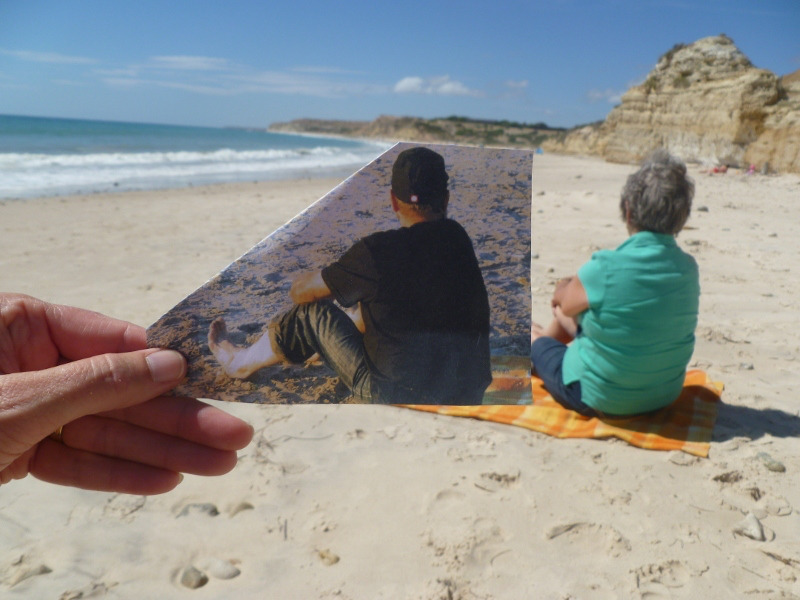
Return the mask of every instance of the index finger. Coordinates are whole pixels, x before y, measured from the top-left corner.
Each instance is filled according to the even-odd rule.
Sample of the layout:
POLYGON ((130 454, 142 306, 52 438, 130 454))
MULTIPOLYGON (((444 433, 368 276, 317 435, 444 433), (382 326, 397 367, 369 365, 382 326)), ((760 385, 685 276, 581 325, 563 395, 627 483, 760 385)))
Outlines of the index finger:
POLYGON ((64 360, 70 361, 89 357, 97 354, 126 352, 146 348, 145 331, 140 327, 87 310, 51 304, 24 294, 0 293, 0 372, 8 373, 22 371, 38 370, 51 367, 64 360))
POLYGON ((46 304, 45 315, 53 341, 62 356, 70 360, 77 360, 101 354, 128 352, 147 348, 145 329, 132 323, 116 319, 91 311, 69 306, 46 304))

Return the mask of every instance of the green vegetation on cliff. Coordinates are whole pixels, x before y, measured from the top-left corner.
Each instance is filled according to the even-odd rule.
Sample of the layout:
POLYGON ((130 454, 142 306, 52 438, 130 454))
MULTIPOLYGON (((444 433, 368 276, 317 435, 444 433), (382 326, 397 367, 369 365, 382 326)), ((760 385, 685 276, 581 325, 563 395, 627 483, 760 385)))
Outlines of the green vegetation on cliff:
POLYGON ((275 123, 269 126, 269 131, 330 135, 398 141, 458 143, 462 144, 507 147, 535 148, 551 136, 563 133, 563 129, 550 127, 541 122, 531 124, 500 120, 480 120, 459 116, 429 119, 410 117, 381 116, 373 121, 340 121, 332 120, 300 119, 284 123, 275 123))

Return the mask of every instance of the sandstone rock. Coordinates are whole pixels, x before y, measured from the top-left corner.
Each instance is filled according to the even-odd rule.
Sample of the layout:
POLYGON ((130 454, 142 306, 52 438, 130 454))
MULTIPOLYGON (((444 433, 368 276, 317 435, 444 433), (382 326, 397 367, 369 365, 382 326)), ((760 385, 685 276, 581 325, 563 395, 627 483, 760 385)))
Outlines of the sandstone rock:
POLYGON ((754 164, 758 169, 768 161, 772 170, 780 172, 800 172, 800 83, 794 75, 781 79, 769 71, 755 67, 730 39, 724 35, 701 39, 690 45, 678 45, 663 55, 642 84, 633 87, 624 94, 620 105, 614 108, 603 123, 574 130, 559 139, 553 137, 542 145, 545 149, 581 154, 594 154, 615 162, 638 162, 655 148, 664 147, 686 161, 744 167, 754 164))

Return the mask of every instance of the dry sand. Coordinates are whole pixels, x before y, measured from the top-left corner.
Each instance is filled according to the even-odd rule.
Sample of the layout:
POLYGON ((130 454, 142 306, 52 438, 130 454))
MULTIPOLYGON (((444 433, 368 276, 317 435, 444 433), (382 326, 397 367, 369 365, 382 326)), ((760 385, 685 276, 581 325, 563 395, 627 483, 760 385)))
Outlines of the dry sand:
MULTIPOLYGON (((223 598, 439 599, 508 598, 800 598, 800 425, 797 324, 800 320, 797 225, 800 221, 800 178, 704 174, 692 167, 697 186, 694 215, 678 240, 700 263, 703 292, 697 345, 692 363, 727 385, 708 459, 641 450, 617 441, 559 440, 518 428, 380 406, 222 406, 255 424, 256 436, 233 473, 213 480, 189 476, 176 491, 152 498, 98 493, 55 487, 30 479, 0 487, 0 596, 14 598, 223 598), (192 565, 211 579, 192 591, 180 584, 182 570, 192 565), (756 536, 763 527, 764 542, 734 532, 739 529, 756 536)), ((146 325, 209 277, 338 182, 310 181, 229 185, 178 191, 0 202, 0 288, 87 307, 146 325)), ((533 184, 533 318, 543 322, 554 280, 575 271, 596 248, 617 246, 626 236, 617 211, 619 191, 632 167, 585 159, 544 155, 535 157, 533 184)))

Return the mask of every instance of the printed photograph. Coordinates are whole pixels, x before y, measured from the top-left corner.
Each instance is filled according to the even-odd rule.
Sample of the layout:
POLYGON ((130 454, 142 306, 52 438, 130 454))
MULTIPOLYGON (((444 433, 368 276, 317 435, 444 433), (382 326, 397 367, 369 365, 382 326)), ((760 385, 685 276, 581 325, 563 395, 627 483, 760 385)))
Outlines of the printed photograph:
POLYGON ((529 324, 530 320, 530 224, 532 157, 531 151, 444 145, 400 144, 394 146, 268 237, 164 315, 147 331, 150 345, 177 349, 189 358, 189 375, 176 394, 253 403, 346 403, 450 405, 515 404, 530 402, 529 324))

